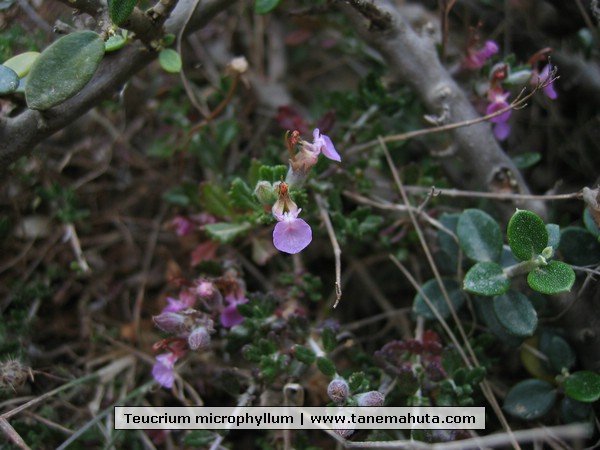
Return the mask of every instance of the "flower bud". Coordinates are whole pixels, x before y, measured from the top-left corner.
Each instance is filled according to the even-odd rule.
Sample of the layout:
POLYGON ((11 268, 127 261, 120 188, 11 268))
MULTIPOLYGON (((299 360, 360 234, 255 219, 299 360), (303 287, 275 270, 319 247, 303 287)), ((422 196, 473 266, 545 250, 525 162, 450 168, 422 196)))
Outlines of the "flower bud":
POLYGON ((168 333, 177 333, 185 330, 188 321, 187 316, 178 312, 165 312, 153 317, 153 322, 162 330, 168 333))
POLYGON ((385 399, 384 395, 378 391, 372 391, 356 395, 356 399, 358 406, 368 406, 372 407, 383 406, 385 399))
POLYGON ((347 383, 344 379, 340 378, 334 378, 329 384, 327 389, 327 393, 331 400, 337 403, 341 403, 346 400, 349 394, 349 387, 347 383))
POLYGON ((210 344, 210 336, 208 330, 203 326, 199 326, 193 330, 190 334, 188 338, 188 344, 191 350, 200 350, 208 348, 210 344))
POLYGON ((273 186, 270 182, 262 180, 258 182, 254 190, 254 194, 263 205, 271 205, 277 200, 277 196, 275 190, 273 186))

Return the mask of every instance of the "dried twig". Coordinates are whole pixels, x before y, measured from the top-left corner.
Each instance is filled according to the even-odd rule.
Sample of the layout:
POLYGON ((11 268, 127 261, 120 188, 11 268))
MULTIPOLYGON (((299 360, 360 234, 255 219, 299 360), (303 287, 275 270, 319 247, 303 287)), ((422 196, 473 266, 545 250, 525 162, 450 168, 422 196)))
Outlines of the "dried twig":
POLYGON ((341 281, 341 251, 328 213, 323 198, 317 193, 315 197, 318 206, 320 210, 321 216, 326 227, 333 249, 335 261, 335 285, 336 299, 333 308, 336 308, 342 296, 341 281))

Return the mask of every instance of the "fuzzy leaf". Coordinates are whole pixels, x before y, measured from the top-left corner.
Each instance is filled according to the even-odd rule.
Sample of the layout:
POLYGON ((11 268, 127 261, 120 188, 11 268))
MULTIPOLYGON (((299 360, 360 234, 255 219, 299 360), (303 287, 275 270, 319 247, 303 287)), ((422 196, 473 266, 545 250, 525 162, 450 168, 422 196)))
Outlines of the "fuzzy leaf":
POLYGON ((564 389, 566 394, 573 399, 582 402, 589 403, 597 401, 600 397, 600 376, 598 373, 590 371, 579 371, 573 373, 567 377, 564 383, 564 389))
POLYGON ((104 40, 96 33, 91 31, 78 31, 62 37, 49 46, 35 61, 31 69, 25 89, 25 94, 28 107, 32 109, 46 110, 63 102, 76 94, 90 81, 105 52, 104 40))
POLYGON ((467 273, 463 282, 463 288, 469 292, 480 295, 487 296, 491 296, 504 294, 510 287, 510 279, 505 275, 501 266, 492 262, 479 262, 472 267, 467 273))
POLYGON ((233 206, 243 210, 256 209, 257 205, 254 195, 252 191, 248 185, 240 178, 237 178, 233 180, 229 194, 233 206))
POLYGON ((553 406, 556 400, 557 394, 553 386, 547 382, 535 379, 528 379, 520 382, 511 388, 506 397, 504 402, 503 409, 508 413, 514 417, 527 420, 532 420, 540 418, 546 414, 553 406))
POLYGON ((321 337, 323 345, 323 349, 327 352, 332 352, 337 347, 338 343, 337 338, 334 331, 331 327, 325 327, 322 331, 321 337))
POLYGON ((508 241, 512 251, 516 258, 522 261, 529 260, 536 255, 540 254, 548 245, 548 232, 544 223, 541 218, 531 211, 522 210, 518 210, 510 219, 507 230, 508 241))
POLYGON ((502 250, 502 233, 496 221, 489 215, 483 211, 476 209, 468 209, 460 216, 457 226, 457 233, 460 245, 466 256, 475 261, 498 261, 502 250))
POLYGON ((24 76, 28 75, 33 64, 40 54, 39 52, 30 51, 18 54, 9 59, 5 61, 2 65, 11 69, 16 73, 19 78, 23 78, 24 76))
POLYGON ((494 311, 499 322, 509 333, 518 337, 523 337, 532 336, 536 329, 538 320, 536 311, 526 296, 516 291, 509 291, 502 295, 495 297, 493 303, 494 311))
POLYGON ((14 92, 18 88, 19 84, 19 78, 16 72, 10 68, 0 64, 0 95, 8 94, 14 92))
POLYGON ((119 25, 126 21, 133 11, 137 3, 137 0, 109 0, 109 11, 111 19, 115 25, 119 25))
POLYGON ((569 265, 562 262, 552 260, 546 266, 540 267, 532 271, 528 275, 527 280, 530 287, 535 290, 544 294, 555 294, 570 291, 575 281, 575 274, 573 270, 569 265))
POLYGON ((250 224, 246 222, 240 224, 232 223, 226 223, 223 222, 219 223, 209 224, 205 225, 205 229, 208 234, 211 238, 215 239, 222 243, 227 243, 231 241, 238 236, 243 234, 251 228, 250 224))
POLYGON ((561 237, 560 228, 557 224, 547 224, 546 227, 548 234, 548 246, 552 247, 554 250, 558 249, 560 242, 561 237))
POLYGON ((336 375, 336 370, 335 365, 329 358, 325 357, 318 357, 316 361, 318 369, 325 375, 332 378, 336 375))
POLYGON ((182 61, 180 56, 175 50, 168 48, 162 49, 159 53, 159 62, 162 68, 166 71, 170 73, 179 73, 182 68, 182 61))
POLYGON ((114 34, 108 38, 105 42, 105 52, 112 52, 120 49, 125 45, 127 41, 125 37, 121 34, 114 34))
POLYGON ((200 197, 202 206, 210 213, 218 217, 229 217, 232 215, 232 211, 227 193, 218 185, 211 182, 207 182, 201 186, 200 197))
POLYGON ((545 330, 545 331, 541 333, 539 340, 539 350, 548 357, 545 363, 550 371, 555 374, 560 374, 564 369, 569 370, 575 365, 576 359, 575 353, 570 344, 562 337, 554 332, 545 330))
POLYGON ((592 213, 589 207, 584 210, 583 219, 584 224, 586 228, 594 237, 599 238, 600 238, 600 229, 594 220, 592 213))
MULTIPOLYGON (((413 308, 414 313, 429 319, 436 319, 436 317, 427 304, 423 296, 426 296, 436 308, 440 315, 444 318, 450 317, 451 312, 442 293, 440 286, 436 279, 431 279, 422 286, 421 292, 417 293, 414 299, 413 308)), ((442 278, 443 284, 447 292, 454 309, 456 311, 461 307, 465 300, 465 298, 459 284, 454 279, 446 278, 442 278)))
POLYGON ((315 353, 310 349, 301 345, 294 345, 294 354, 296 359, 301 362, 305 364, 310 365, 315 361, 316 357, 315 353))
POLYGON ((514 156, 512 159, 517 168, 521 169, 525 169, 533 166, 538 163, 541 159, 541 154, 537 152, 530 152, 514 156))

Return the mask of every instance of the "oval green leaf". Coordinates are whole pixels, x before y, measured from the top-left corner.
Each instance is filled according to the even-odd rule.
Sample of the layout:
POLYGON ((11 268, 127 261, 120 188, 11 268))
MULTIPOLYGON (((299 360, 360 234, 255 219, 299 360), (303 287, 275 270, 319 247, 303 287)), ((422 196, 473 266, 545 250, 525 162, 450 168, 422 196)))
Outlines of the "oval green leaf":
POLYGON ((104 40, 96 33, 91 31, 82 31, 69 34, 59 39, 47 48, 36 60, 31 69, 25 89, 26 100, 29 109, 46 110, 61 103, 78 93, 89 81, 92 77, 105 52, 104 40))
POLYGON ((123 23, 130 16, 134 9, 137 3, 137 0, 109 0, 109 13, 112 20, 114 24, 119 25, 123 23))
POLYGON ((503 242, 502 237, 502 233, 496 221, 488 214, 483 211, 476 209, 468 209, 463 212, 458 221, 457 228, 457 234, 460 245, 466 256, 475 261, 498 261, 501 255, 503 242))
POLYGON ((540 418, 546 414, 553 406, 556 400, 557 394, 553 386, 547 382, 535 379, 529 379, 520 382, 511 388, 506 397, 504 402, 503 409, 509 414, 514 417, 527 420, 532 420, 540 418))
POLYGON ((594 235, 583 228, 577 227, 566 227, 561 234, 561 240, 559 248, 564 260, 569 263, 580 266, 595 265, 600 262, 600 243, 594 235))
POLYGON ((516 258, 522 261, 529 260, 536 255, 540 254, 544 248, 548 247, 548 232, 544 223, 541 218, 531 211, 522 210, 518 210, 511 218, 509 222, 507 231, 508 241, 512 251, 516 258))
POLYGON ((256 0, 255 3, 255 13, 261 15, 267 14, 277 7, 280 1, 281 0, 256 0))
POLYGON ((10 68, 0 64, 0 95, 8 94, 16 91, 19 85, 19 78, 16 72, 10 68))
MULTIPOLYGON (((431 279, 423 285, 421 291, 415 296, 413 304, 413 310, 415 314, 425 317, 427 319, 436 319, 435 315, 428 305, 423 296, 426 296, 442 317, 445 318, 449 317, 451 313, 450 309, 443 295, 439 284, 436 279, 431 279)), ((461 307, 465 300, 464 295, 460 288, 460 286, 456 280, 448 278, 442 278, 443 285, 449 297, 451 304, 456 312, 461 307)))
POLYGON ((595 372, 589 371, 579 371, 573 373, 567 377, 564 383, 564 389, 566 394, 573 399, 581 402, 588 403, 594 402, 600 399, 600 375, 595 372))
POLYGON ((501 266, 492 262, 479 262, 472 267, 467 273, 463 282, 463 288, 469 292, 479 295, 487 296, 502 295, 510 288, 510 279, 505 275, 501 266))
POLYGON ((536 310, 526 296, 517 291, 509 291, 502 295, 495 297, 493 303, 494 312, 500 324, 511 334, 518 337, 525 337, 532 336, 536 329, 538 321, 536 310))
POLYGON ((181 71, 182 67, 182 61, 180 56, 175 50, 171 49, 162 49, 159 54, 159 62, 162 68, 166 71, 170 73, 177 73, 181 71))
POLYGON ((583 221, 587 230, 594 236, 598 239, 600 236, 600 229, 594 220, 591 211, 589 207, 587 207, 584 211, 583 217, 583 221))
POLYGON ((115 34, 111 36, 105 41, 105 51, 108 52, 112 52, 118 50, 123 47, 126 43, 127 42, 125 37, 121 34, 115 34))
POLYGON ((537 268, 529 273, 527 279, 529 286, 533 289, 544 294, 555 294, 570 291, 575 281, 575 274, 573 270, 569 265, 559 261, 552 260, 545 266, 537 268))
POLYGON ((549 330, 545 330, 540 334, 539 343, 539 350, 547 357, 547 361, 545 363, 549 371, 555 374, 560 374, 564 369, 569 370, 575 365, 576 360, 576 356, 570 344, 561 336, 549 330))
POLYGON ((28 74, 35 60, 39 57, 40 53, 32 51, 30 52, 25 52, 14 56, 3 63, 3 65, 15 71, 18 77, 22 78, 28 74))
POLYGON ((567 396, 562 399, 560 406, 560 417, 563 422, 566 423, 587 422, 591 420, 593 411, 592 404, 579 402, 567 396))
POLYGON ((537 152, 530 152, 514 156, 512 159, 517 168, 521 169, 525 169, 533 166, 538 163, 541 159, 541 154, 537 152))
POLYGON ((235 223, 229 223, 222 222, 205 225, 205 230, 210 237, 222 243, 228 243, 238 236, 243 234, 248 231, 251 227, 249 223, 245 222, 239 224, 235 223))

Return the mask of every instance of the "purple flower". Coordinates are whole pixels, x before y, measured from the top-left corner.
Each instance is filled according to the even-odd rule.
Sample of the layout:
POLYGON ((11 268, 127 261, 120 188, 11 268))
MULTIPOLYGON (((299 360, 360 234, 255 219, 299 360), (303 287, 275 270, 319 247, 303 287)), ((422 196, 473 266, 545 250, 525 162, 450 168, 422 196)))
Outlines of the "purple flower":
POLYGON ((273 233, 273 242, 275 247, 280 251, 291 254, 295 254, 301 251, 309 245, 312 240, 312 231, 310 227, 304 220, 297 217, 301 210, 291 211, 281 214, 273 213, 279 222, 275 226, 273 233))
POLYGON ((172 388, 174 381, 175 377, 174 370, 174 365, 178 358, 175 354, 171 353, 161 354, 156 357, 156 361, 153 367, 152 371, 152 375, 157 382, 162 386, 166 388, 172 388))
MULTIPOLYGON (((188 344, 191 350, 201 350, 205 349, 209 347, 211 341, 209 331, 206 326, 199 326, 192 331, 188 337, 188 344)), ((212 320, 211 323, 212 326, 212 320)))
POLYGON ((196 301, 196 297, 191 292, 185 291, 181 291, 179 299, 176 299, 169 297, 166 298, 168 305, 164 308, 163 308, 162 312, 175 312, 187 309, 193 307, 196 301))
POLYGON ((499 48, 497 44, 493 41, 489 40, 485 42, 485 43, 483 48, 477 51, 469 50, 465 59, 463 63, 464 67, 470 70, 477 70, 484 66, 488 59, 498 52, 499 48))
POLYGON ((195 225, 192 221, 182 216, 176 216, 171 222, 171 226, 175 227, 175 231, 178 236, 185 236, 190 234, 194 231, 195 225))
POLYGON ((168 333, 176 333, 181 332, 186 330, 188 323, 187 315, 178 312, 172 311, 167 311, 169 312, 164 312, 157 316, 153 316, 153 320, 156 325, 162 330, 168 333))
POLYGON ((223 327, 229 328, 240 324, 244 321, 244 317, 240 314, 236 307, 240 304, 248 303, 248 299, 244 298, 236 298, 232 296, 228 296, 224 299, 229 305, 222 310, 220 317, 220 322, 223 327))
MULTIPOLYGON (((547 81, 550 76, 550 73, 552 69, 551 65, 547 64, 542 70, 542 71, 538 73, 534 71, 532 76, 531 81, 533 85, 537 85, 539 83, 543 84, 547 81)), ((543 88, 543 93, 549 98, 553 100, 557 98, 558 95, 553 85, 554 81, 552 81, 543 88)))
POLYGON ((317 154, 321 152, 329 159, 340 162, 341 158, 334 146, 331 140, 328 136, 321 134, 319 129, 317 127, 313 132, 313 145, 316 150, 317 154))
MULTIPOLYGON (((507 138, 510 133, 511 128, 508 122, 513 110, 508 110, 503 113, 490 119, 491 122, 495 124, 493 132, 497 139, 501 141, 507 138)), ((506 100, 509 97, 510 93, 505 93, 500 90, 493 90, 488 93, 488 97, 491 102, 487 107, 486 111, 486 115, 494 113, 509 106, 506 100)))

